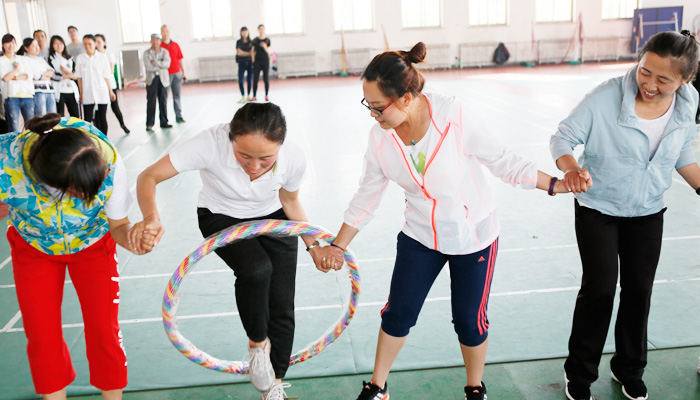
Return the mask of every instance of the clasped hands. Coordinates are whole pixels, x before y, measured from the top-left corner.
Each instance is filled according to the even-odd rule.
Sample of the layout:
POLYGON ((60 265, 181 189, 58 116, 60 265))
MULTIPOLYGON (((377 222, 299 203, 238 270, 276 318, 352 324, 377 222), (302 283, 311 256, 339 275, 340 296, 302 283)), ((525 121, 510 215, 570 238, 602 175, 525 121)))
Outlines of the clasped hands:
POLYGON ((132 252, 139 255, 143 255, 152 251, 164 234, 164 230, 160 220, 152 217, 150 217, 133 225, 128 233, 128 241, 132 248, 132 252))
POLYGON ((556 190, 558 193, 569 192, 576 194, 586 191, 593 186, 593 181, 589 172, 585 169, 566 170, 563 180, 558 181, 556 185, 560 187, 556 190))

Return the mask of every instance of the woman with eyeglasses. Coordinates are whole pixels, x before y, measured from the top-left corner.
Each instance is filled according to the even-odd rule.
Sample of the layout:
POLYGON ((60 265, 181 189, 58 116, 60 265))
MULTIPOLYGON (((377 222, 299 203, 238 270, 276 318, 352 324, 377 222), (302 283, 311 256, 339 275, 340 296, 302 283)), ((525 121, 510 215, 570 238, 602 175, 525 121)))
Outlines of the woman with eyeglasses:
MULTIPOLYGON (((467 374, 465 394, 467 400, 486 400, 486 387, 482 380, 488 340, 487 305, 497 252, 500 227, 494 200, 481 170, 481 164, 504 181, 527 189, 538 188, 553 194, 568 191, 563 183, 538 170, 534 164, 516 155, 496 142, 483 128, 474 126, 474 115, 459 99, 437 93, 423 93, 424 78, 413 64, 424 61, 426 53, 425 45, 419 42, 409 51, 389 51, 376 56, 363 73, 363 103, 377 123, 371 130, 359 188, 344 215, 344 222, 333 245, 321 248, 319 270, 340 269, 343 262, 343 253, 355 235, 370 221, 390 181, 394 181, 403 188, 406 196, 405 225, 398 235, 397 250, 388 303, 383 310, 373 374, 370 382, 364 382, 358 400, 389 399, 387 378, 391 368, 416 320, 430 288, 444 265, 449 261, 452 284, 452 309, 454 328, 458 335, 467 374)), ((589 177, 582 170, 580 179, 586 184, 589 177)))

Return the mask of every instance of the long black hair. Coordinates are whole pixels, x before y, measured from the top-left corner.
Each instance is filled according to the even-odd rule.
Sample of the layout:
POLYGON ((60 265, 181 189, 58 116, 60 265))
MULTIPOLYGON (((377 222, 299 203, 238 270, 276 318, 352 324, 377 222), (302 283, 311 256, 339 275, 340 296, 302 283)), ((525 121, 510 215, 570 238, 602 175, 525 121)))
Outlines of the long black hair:
POLYGON ((241 136, 251 134, 256 134, 261 135, 270 141, 281 144, 284 142, 286 135, 286 120, 279 106, 272 103, 263 103, 249 102, 237 110, 230 124, 229 138, 233 142, 237 136, 241 136))
POLYGON ((28 38, 23 39, 22 45, 18 50, 16 54, 22 56, 23 56, 28 53, 27 52, 28 47, 31 46, 32 42, 36 40, 33 38, 28 37, 28 38))
POLYGON ((56 52, 53 47, 54 42, 56 41, 60 41, 64 46, 63 52, 60 55, 67 60, 71 58, 70 54, 68 53, 64 39, 60 36, 59 35, 55 35, 51 37, 49 47, 49 57, 50 59, 55 57, 56 52))
POLYGON ((34 117, 27 122, 26 127, 30 131, 40 135, 32 147, 28 159, 30 165, 35 176, 40 182, 57 189, 64 193, 70 191, 87 204, 91 203, 98 194, 108 171, 107 166, 101 152, 91 138, 84 132, 75 128, 56 128, 62 118, 58 114, 53 113, 40 117, 34 117))

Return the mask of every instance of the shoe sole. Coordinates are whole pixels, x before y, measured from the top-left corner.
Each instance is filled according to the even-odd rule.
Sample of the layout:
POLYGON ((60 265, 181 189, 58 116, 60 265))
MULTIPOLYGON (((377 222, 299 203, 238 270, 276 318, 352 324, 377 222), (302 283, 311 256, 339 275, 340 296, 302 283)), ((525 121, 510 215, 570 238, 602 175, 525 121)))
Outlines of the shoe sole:
MULTIPOLYGON (((569 382, 568 378, 565 373, 565 394, 568 400, 578 400, 571 396, 568 390, 568 384, 569 382)), ((589 400, 597 400, 591 395, 589 400)))
POLYGON ((627 393, 624 386, 620 380, 616 377, 612 371, 611 372, 611 376, 614 381, 618 383, 622 386, 622 392, 624 396, 628 399, 633 400, 647 400, 648 398, 648 392, 646 396, 642 397, 633 397, 627 393))

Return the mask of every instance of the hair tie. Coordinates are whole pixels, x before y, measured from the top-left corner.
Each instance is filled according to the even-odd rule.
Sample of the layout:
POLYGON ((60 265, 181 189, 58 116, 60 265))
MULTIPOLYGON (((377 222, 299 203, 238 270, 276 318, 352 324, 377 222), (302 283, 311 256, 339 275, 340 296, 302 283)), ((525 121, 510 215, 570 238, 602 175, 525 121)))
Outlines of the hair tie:
POLYGON ((47 130, 42 133, 39 134, 41 135, 45 135, 53 131, 53 129, 51 128, 47 130))
POLYGON ((691 37, 692 35, 690 31, 688 30, 683 30, 679 33, 682 35, 687 37, 691 37))

